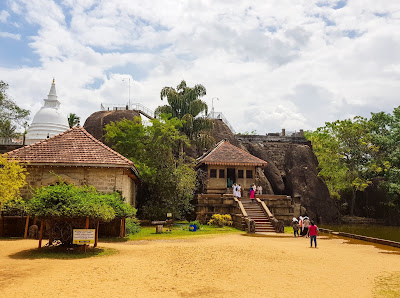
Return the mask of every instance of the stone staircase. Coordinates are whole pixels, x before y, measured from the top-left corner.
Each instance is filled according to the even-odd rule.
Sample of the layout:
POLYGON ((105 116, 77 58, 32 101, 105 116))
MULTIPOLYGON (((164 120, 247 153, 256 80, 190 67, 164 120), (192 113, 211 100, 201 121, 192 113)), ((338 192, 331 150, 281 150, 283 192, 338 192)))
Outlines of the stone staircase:
POLYGON ((242 203, 244 208, 247 213, 249 219, 254 220, 255 224, 255 233, 271 232, 275 233, 275 230, 268 218, 263 209, 256 201, 252 202, 249 198, 239 198, 242 203))

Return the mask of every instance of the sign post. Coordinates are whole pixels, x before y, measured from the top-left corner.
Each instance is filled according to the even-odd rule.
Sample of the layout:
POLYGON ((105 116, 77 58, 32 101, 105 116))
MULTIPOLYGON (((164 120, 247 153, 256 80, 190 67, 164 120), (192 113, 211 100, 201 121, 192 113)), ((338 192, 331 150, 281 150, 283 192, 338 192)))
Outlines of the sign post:
POLYGON ((81 245, 85 245, 94 244, 95 242, 95 229, 74 229, 73 232, 73 244, 81 245))

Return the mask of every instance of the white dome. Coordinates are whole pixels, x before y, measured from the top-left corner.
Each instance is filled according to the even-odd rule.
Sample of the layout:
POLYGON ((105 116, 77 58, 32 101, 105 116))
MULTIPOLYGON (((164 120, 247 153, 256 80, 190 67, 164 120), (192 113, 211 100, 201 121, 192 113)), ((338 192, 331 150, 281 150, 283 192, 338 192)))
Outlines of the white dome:
POLYGON ((67 116, 59 110, 60 103, 57 99, 54 81, 54 79, 47 99, 44 99, 45 103, 43 107, 37 112, 33 119, 32 123, 28 129, 26 136, 26 144, 28 145, 47 138, 54 136, 63 132, 69 129, 69 126, 67 116))

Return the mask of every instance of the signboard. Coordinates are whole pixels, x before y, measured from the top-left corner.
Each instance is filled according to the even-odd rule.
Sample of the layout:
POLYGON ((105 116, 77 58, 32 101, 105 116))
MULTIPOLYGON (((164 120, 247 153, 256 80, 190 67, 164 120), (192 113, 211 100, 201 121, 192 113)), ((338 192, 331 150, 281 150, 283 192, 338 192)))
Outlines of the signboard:
POLYGON ((172 213, 167 213, 167 217, 170 218, 172 217, 172 213))
POLYGON ((95 240, 95 229, 74 229, 73 232, 73 244, 83 245, 94 244, 95 240))

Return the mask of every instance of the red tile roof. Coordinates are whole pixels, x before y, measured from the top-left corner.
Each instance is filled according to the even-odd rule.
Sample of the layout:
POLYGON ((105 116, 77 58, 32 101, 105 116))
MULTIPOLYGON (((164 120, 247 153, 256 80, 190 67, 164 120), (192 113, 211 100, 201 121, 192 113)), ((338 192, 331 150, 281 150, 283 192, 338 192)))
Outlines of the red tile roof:
POLYGON ((33 165, 58 165, 87 166, 110 167, 127 167, 135 169, 133 162, 113 150, 96 139, 91 135, 82 127, 73 127, 65 132, 45 140, 8 152, 7 154, 9 158, 33 165))
POLYGON ((247 152, 233 145, 226 141, 220 141, 214 149, 197 159, 197 166, 202 164, 213 165, 241 166, 266 166, 267 162, 254 156, 247 152))

